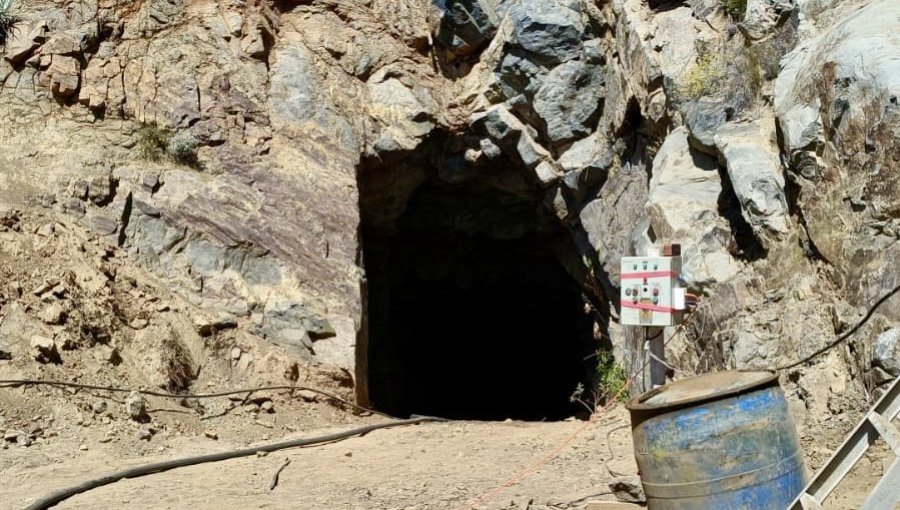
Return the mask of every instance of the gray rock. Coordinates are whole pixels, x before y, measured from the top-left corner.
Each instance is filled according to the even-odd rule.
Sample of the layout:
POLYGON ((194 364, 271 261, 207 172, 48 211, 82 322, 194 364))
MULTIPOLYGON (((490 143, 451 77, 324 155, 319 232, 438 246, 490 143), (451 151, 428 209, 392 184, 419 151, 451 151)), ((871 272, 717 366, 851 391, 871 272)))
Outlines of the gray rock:
POLYGON ((136 420, 143 420, 146 416, 145 399, 141 393, 137 391, 132 391, 126 399, 124 404, 126 412, 131 419, 136 420))
POLYGON ((106 401, 98 401, 92 404, 91 408, 94 414, 101 414, 105 413, 108 407, 106 401))
POLYGON ((153 437, 153 433, 151 429, 147 427, 141 427, 136 433, 137 439, 146 441, 150 441, 153 437))
POLYGON ((359 152, 359 141, 347 120, 327 108, 331 101, 324 95, 327 89, 313 62, 313 55, 301 44, 294 44, 279 48, 273 53, 269 93, 268 97, 274 126, 302 130, 310 122, 320 133, 333 137, 343 148, 353 152, 359 152))
POLYGON ((504 11, 505 3, 501 0, 451 0, 446 3, 437 40, 443 44, 455 53, 464 55, 474 52, 489 42, 496 32, 504 11))
POLYGON ((61 363, 61 359, 57 347, 56 342, 52 339, 36 335, 31 337, 30 344, 34 359, 42 363, 61 363))
POLYGON ((608 483, 608 486, 618 501, 630 503, 645 503, 646 499, 639 476, 624 476, 618 477, 608 483))
POLYGON ((213 334, 218 331, 237 328, 238 324, 235 318, 227 314, 223 314, 215 317, 195 317, 194 322, 195 329, 201 336, 208 336, 213 334))
MULTIPOLYGON (((742 214, 757 234, 767 234, 779 239, 788 232, 787 205, 784 190, 783 170, 774 141, 774 127, 764 120, 747 123, 730 123, 719 128, 715 137, 716 145, 723 159, 735 193, 740 201, 742 214)), ((761 236, 761 243, 766 241, 761 236)))
POLYGON ((523 94, 532 97, 540 87, 548 71, 547 67, 530 59, 527 55, 522 55, 514 49, 503 55, 495 74, 496 81, 493 85, 493 92, 498 102, 523 94))
POLYGON ((119 224, 117 220, 100 214, 90 215, 88 219, 88 223, 92 231, 102 236, 115 234, 118 230, 119 224))
POLYGON ((306 305, 293 300, 283 299, 273 299, 267 303, 263 314, 262 329, 268 335, 275 335, 284 330, 304 330, 313 341, 329 338, 336 336, 336 332, 328 320, 315 312, 306 305))
POLYGON ((582 47, 581 37, 585 30, 577 2, 562 2, 555 0, 523 0, 509 10, 514 24, 514 41, 524 49, 554 63, 563 62, 577 58, 580 54, 582 47))
POLYGON ((894 377, 900 376, 900 327, 895 327, 880 334, 877 338, 874 345, 874 353, 873 364, 877 367, 881 368, 894 377))
POLYGON ((722 189, 717 163, 713 158, 692 149, 688 143, 687 130, 683 126, 670 133, 659 150, 653 162, 654 169, 647 203, 645 207, 659 244, 677 242, 681 244, 684 261, 683 274, 685 279, 692 287, 701 288, 729 279, 741 270, 741 266, 730 254, 727 248, 730 240, 729 225, 718 215, 718 204, 722 189))
POLYGON ((573 198, 579 204, 593 196, 606 180, 609 170, 613 164, 615 154, 610 145, 600 137, 599 131, 586 138, 576 141, 558 158, 558 164, 564 172, 563 182, 573 198))
POLYGON ((600 113, 601 103, 604 93, 603 69, 599 66, 589 65, 576 61, 564 63, 556 67, 548 73, 534 99, 534 109, 546 125, 546 135, 553 143, 562 143, 589 135, 596 127, 596 121, 600 113))
POLYGON ((510 157, 521 162, 528 170, 533 170, 543 161, 547 161, 552 159, 548 151, 535 140, 528 127, 502 105, 497 105, 489 109, 478 122, 483 122, 484 129, 493 142, 510 157))
POLYGON ((727 115, 722 102, 700 100, 687 103, 681 107, 685 124, 688 128, 692 145, 697 149, 712 155, 716 154, 715 134, 719 127, 726 123, 727 115))

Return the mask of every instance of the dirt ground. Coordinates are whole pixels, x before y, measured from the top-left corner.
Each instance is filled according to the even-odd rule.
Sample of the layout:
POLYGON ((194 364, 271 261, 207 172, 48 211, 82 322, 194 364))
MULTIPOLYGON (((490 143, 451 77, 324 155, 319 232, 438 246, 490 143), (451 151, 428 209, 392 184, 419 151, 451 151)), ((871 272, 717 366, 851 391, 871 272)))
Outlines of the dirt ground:
MULTIPOLYGON (((477 508, 533 508, 580 508, 587 500, 611 499, 607 485, 611 478, 605 464, 611 457, 605 441, 609 431, 614 458, 608 465, 617 472, 635 473, 628 428, 618 428, 627 423, 627 414, 620 408, 593 422, 464 422, 430 423, 383 430, 321 446, 278 451, 270 454, 184 468, 117 483, 75 497, 57 507, 63 509, 89 509, 127 507, 150 509, 298 508, 319 509, 453 509, 471 503, 477 508), (581 428, 586 428, 562 453, 502 493, 490 493, 502 483, 539 460, 581 428), (268 490, 273 475, 287 458, 292 462, 282 471, 277 488, 268 490)), ((16 482, 0 485, 0 509, 20 509, 40 495, 110 472, 143 463, 236 448, 277 439, 314 436, 382 420, 378 417, 355 418, 336 414, 320 405, 308 410, 286 410, 280 402, 272 415, 223 417, 229 424, 211 422, 207 425, 235 432, 218 432, 219 440, 191 434, 157 434, 146 442, 125 434, 105 443, 104 426, 64 426, 57 435, 29 446, 0 450, 0 477, 16 482), (291 423, 302 424, 315 414, 325 417, 318 426, 292 427, 291 423)))

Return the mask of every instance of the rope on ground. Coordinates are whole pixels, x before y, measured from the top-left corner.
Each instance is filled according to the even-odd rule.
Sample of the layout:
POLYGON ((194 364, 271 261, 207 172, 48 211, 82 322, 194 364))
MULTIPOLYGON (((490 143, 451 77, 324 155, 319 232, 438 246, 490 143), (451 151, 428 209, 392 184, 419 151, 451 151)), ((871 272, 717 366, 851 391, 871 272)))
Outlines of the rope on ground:
POLYGON ((15 380, 0 380, 0 387, 15 387, 25 385, 39 385, 63 387, 70 387, 80 389, 127 393, 135 391, 144 395, 166 398, 187 399, 206 399, 241 394, 250 394, 262 391, 269 391, 284 390, 299 391, 303 390, 315 393, 362 412, 375 414, 389 418, 394 417, 384 413, 358 405, 328 392, 316 388, 303 386, 289 386, 285 385, 267 386, 202 394, 177 394, 138 389, 93 385, 62 381, 44 380, 17 379, 15 380))
POLYGON ((127 469, 98 478, 86 481, 76 486, 62 489, 41 498, 27 506, 25 510, 45 510, 75 495, 128 478, 134 478, 182 467, 255 455, 258 452, 270 452, 290 448, 322 444, 365 434, 378 429, 411 425, 426 422, 445 421, 434 417, 418 417, 405 420, 400 420, 378 423, 318 437, 296 439, 253 447, 148 464, 127 469))
POLYGON ((280 474, 291 462, 291 458, 286 458, 280 466, 275 472, 271 480, 269 487, 270 491, 275 489, 279 481, 280 474))
POLYGON ((829 351, 846 340, 857 332, 874 314, 877 309, 886 301, 900 291, 900 284, 880 298, 871 306, 864 317, 852 328, 825 346, 819 349, 813 353, 799 360, 789 364, 774 368, 779 371, 789 369, 806 363, 829 351))

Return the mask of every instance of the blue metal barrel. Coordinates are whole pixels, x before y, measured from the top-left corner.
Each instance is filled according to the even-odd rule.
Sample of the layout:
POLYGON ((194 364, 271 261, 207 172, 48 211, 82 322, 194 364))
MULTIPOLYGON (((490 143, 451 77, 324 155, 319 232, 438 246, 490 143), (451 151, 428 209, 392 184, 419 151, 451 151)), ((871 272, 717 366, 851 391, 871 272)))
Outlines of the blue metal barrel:
POLYGON ((655 389, 633 399, 627 406, 631 414, 635 455, 650 510, 785 510, 805 487, 806 475, 795 424, 775 373, 767 371, 727 371, 698 376, 655 389))

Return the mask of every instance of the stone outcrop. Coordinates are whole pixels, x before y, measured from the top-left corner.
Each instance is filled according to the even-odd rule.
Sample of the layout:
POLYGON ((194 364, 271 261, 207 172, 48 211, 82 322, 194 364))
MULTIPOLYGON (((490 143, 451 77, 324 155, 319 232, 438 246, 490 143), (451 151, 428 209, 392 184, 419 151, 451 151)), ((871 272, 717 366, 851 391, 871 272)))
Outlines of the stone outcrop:
MULTIPOLYGON (((844 17, 846 7, 750 1, 739 24, 714 1, 658 5, 637 0, 485 0, 338 2, 240 2, 150 0, 133 6, 91 1, 76 13, 49 2, 30 3, 1 56, 0 135, 6 149, 0 157, 0 202, 51 209, 78 222, 90 234, 123 249, 153 275, 213 318, 223 313, 238 330, 281 346, 303 360, 353 369, 358 361, 357 336, 364 327, 365 281, 359 235, 362 206, 378 228, 391 228, 415 189, 427 181, 455 185, 475 182, 523 197, 564 225, 579 252, 565 263, 598 310, 598 329, 620 347, 627 341, 615 326, 619 258, 667 243, 682 243, 686 280, 694 291, 728 304, 727 311, 702 311, 720 327, 715 337, 699 326, 688 333, 697 345, 714 345, 719 366, 773 364, 824 343, 832 310, 864 306, 900 282, 900 208, 897 3, 873 0, 844 17), (785 288, 804 288, 802 295, 785 295, 785 288), (796 312, 777 314, 789 301, 796 312), (817 335, 802 337, 804 323, 817 335)), ((872 328, 885 329, 900 318, 900 301, 887 303, 872 328)))

